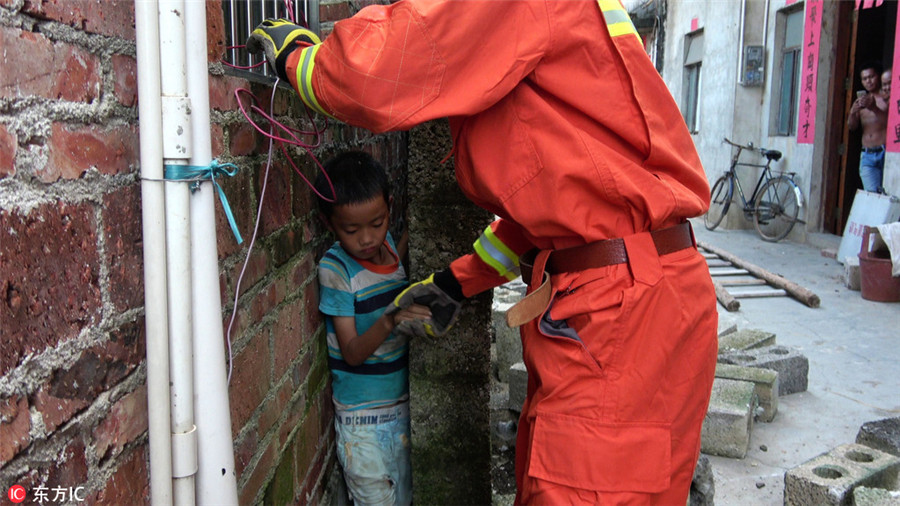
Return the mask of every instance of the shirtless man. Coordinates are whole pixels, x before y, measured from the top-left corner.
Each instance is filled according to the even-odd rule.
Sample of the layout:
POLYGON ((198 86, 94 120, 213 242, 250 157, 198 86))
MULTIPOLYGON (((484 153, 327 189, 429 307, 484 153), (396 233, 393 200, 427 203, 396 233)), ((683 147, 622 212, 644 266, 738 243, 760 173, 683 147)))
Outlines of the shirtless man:
POLYGON ((859 96, 851 106, 849 120, 849 127, 852 131, 862 125, 862 151, 860 155, 860 175, 864 190, 872 192, 883 192, 882 182, 884 162, 887 122, 888 101, 881 93, 881 65, 877 63, 870 63, 862 68, 860 75, 865 92, 860 92, 859 96))

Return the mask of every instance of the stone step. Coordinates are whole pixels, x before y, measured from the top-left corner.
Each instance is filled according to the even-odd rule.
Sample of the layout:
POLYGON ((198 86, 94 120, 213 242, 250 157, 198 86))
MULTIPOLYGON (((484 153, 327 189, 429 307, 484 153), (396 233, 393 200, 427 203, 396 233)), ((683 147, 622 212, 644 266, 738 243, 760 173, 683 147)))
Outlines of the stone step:
POLYGON ((719 352, 730 350, 742 350, 758 348, 768 346, 772 346, 776 344, 776 337, 774 333, 766 331, 754 329, 742 329, 719 338, 719 352))

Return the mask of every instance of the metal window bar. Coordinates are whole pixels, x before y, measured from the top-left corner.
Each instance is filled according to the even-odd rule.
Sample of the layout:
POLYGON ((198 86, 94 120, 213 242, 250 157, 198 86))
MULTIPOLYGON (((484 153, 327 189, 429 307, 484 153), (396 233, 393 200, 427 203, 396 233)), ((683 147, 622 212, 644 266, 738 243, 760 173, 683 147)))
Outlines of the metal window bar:
POLYGON ((251 55, 242 47, 245 43, 252 30, 262 21, 269 18, 290 18, 288 5, 294 13, 293 18, 297 24, 305 25, 318 34, 318 0, 222 0, 224 16, 226 41, 226 62, 237 67, 236 71, 274 78, 274 73, 264 64, 265 58, 261 55, 251 55))

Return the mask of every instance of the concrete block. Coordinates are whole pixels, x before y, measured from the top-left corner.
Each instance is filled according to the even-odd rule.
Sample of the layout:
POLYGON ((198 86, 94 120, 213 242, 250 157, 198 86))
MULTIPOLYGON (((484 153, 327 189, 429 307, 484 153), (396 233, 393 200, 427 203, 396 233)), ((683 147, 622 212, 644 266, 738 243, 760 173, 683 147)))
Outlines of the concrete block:
POLYGON ((521 413, 523 405, 527 395, 528 372, 523 362, 518 362, 510 367, 508 372, 509 384, 509 400, 508 409, 521 413))
POLYGON ((749 382, 716 378, 713 384, 712 393, 708 410, 703 422, 701 437, 701 452, 712 455, 736 458, 745 458, 748 449, 756 405, 755 385, 749 382))
POLYGON ((844 264, 844 272, 843 281, 845 286, 851 290, 860 292, 861 288, 859 257, 846 257, 844 264))
POLYGON ((715 488, 713 471, 708 456, 701 454, 696 465, 691 485, 689 496, 688 506, 714 506, 714 500, 715 488))
POLYGON ((784 482, 784 505, 789 506, 817 506, 834 505, 849 506, 853 504, 853 490, 860 486, 892 489, 896 487, 900 468, 900 458, 859 444, 849 444, 839 446, 832 450, 816 457, 786 472, 784 482))
POLYGON ((775 345, 776 334, 767 331, 752 329, 743 329, 720 337, 719 342, 719 353, 731 350, 743 350, 775 345))
POLYGON ((896 417, 863 423, 856 437, 856 443, 860 444, 900 457, 900 417, 896 417))
POLYGON ((853 506, 895 506, 900 505, 900 491, 893 491, 877 488, 872 488, 861 486, 853 489, 853 506))
POLYGON ((778 403, 778 373, 772 370, 752 367, 747 367, 729 364, 717 363, 715 377, 750 382, 754 384, 758 403, 758 408, 756 414, 756 419, 765 422, 771 422, 777 413, 778 403))
POLYGON ((771 346, 769 347, 728 351, 719 355, 718 361, 722 363, 774 370, 778 373, 779 383, 778 394, 781 396, 806 391, 808 386, 809 360, 796 349, 783 346, 771 346))

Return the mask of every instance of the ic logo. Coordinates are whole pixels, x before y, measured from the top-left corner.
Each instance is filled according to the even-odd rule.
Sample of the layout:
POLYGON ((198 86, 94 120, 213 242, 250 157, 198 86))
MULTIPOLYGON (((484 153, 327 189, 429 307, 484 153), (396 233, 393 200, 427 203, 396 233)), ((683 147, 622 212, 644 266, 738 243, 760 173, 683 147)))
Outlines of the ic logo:
POLYGON ((16 484, 16 485, 11 486, 8 492, 8 496, 9 500, 13 503, 22 503, 26 498, 27 493, 24 487, 20 485, 16 484))

